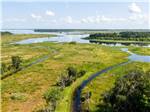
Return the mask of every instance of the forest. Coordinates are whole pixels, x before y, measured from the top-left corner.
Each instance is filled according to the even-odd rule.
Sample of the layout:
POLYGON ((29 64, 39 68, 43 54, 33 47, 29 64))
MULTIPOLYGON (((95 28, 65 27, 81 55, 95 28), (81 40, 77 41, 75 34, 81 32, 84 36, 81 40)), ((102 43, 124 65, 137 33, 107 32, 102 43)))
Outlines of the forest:
POLYGON ((90 36, 85 39, 91 39, 106 40, 122 40, 137 41, 150 41, 150 32, 121 32, 117 33, 116 32, 112 33, 98 33, 90 34, 90 36))

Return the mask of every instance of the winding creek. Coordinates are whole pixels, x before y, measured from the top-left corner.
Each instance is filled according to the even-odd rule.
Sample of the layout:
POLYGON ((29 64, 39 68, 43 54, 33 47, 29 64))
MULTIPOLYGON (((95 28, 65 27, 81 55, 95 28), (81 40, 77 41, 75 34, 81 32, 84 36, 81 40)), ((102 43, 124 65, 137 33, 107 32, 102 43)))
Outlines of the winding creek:
POLYGON ((122 66, 130 62, 131 61, 126 61, 128 62, 124 62, 114 65, 115 66, 111 66, 102 70, 97 72, 97 73, 91 75, 88 79, 83 81, 76 89, 74 92, 73 100, 72 107, 72 112, 81 112, 81 104, 80 100, 82 91, 86 85, 90 82, 96 77, 112 69, 116 68, 120 66, 122 66))
POLYGON ((121 50, 130 54, 130 56, 128 56, 129 61, 120 63, 109 67, 97 72, 97 73, 91 75, 88 79, 83 81, 76 89, 74 92, 72 107, 72 112, 81 112, 81 104, 80 100, 82 91, 86 85, 92 81, 93 79, 102 74, 108 71, 118 67, 121 66, 125 65, 133 61, 148 62, 150 62, 150 56, 144 56, 135 54, 129 51, 128 52, 128 48, 121 48, 121 50))

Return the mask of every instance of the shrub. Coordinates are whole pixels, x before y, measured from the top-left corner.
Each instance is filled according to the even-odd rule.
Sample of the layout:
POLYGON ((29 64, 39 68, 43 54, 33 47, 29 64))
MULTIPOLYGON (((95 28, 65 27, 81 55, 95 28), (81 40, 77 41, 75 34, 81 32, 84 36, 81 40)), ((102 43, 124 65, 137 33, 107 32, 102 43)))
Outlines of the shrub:
POLYGON ((78 77, 84 76, 83 75, 87 72, 85 70, 81 70, 80 72, 79 70, 78 77))
POLYGON ((52 88, 48 89, 48 91, 46 91, 45 95, 44 93, 44 99, 46 100, 47 104, 49 107, 47 109, 51 111, 49 112, 55 111, 56 106, 57 104, 57 100, 59 100, 60 96, 60 90, 56 88, 54 88, 50 89, 52 88))
POLYGON ((69 86, 72 82, 71 78, 67 76, 63 75, 62 74, 59 78, 57 85, 61 87, 63 89, 67 86, 69 86))
POLYGON ((67 70, 68 76, 71 77, 76 77, 77 75, 77 70, 73 67, 68 67, 67 70))
POLYGON ((11 57, 12 63, 12 67, 16 68, 14 69, 19 69, 22 61, 20 57, 18 56, 13 56, 11 57))
POLYGON ((66 72, 61 75, 60 76, 56 85, 59 86, 63 89, 67 86, 70 86, 72 83, 73 82, 79 77, 83 76, 86 72, 85 70, 82 70, 78 72, 76 68, 72 67, 68 67, 66 71, 66 72))
POLYGON ((59 99, 60 94, 60 90, 56 88, 51 88, 53 89, 49 89, 45 92, 44 96, 44 100, 45 99, 47 103, 55 101, 59 99))

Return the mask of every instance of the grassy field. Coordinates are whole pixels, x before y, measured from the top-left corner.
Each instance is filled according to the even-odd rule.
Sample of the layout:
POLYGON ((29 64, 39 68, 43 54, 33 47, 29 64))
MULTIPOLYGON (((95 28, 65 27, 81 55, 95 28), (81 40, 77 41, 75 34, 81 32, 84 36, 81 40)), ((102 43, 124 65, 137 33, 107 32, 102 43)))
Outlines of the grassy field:
MULTIPOLYGON (((45 107, 45 100, 43 99, 43 95, 47 89, 55 87, 55 85, 59 75, 69 66, 73 66, 79 70, 83 69, 87 71, 85 75, 78 79, 70 86, 65 88, 62 93, 62 97, 60 101, 59 100, 57 105, 56 112, 62 112, 70 112, 70 105, 72 100, 72 96, 75 88, 84 80, 88 78, 91 74, 103 69, 109 66, 122 62, 127 61, 127 53, 121 51, 119 47, 110 47, 93 44, 81 44, 59 43, 52 43, 48 42, 40 43, 25 45, 11 45, 7 43, 11 42, 21 40, 25 38, 33 37, 29 35, 23 36, 25 35, 19 36, 18 35, 13 37, 9 36, 4 39, 2 36, 2 62, 10 64, 10 57, 14 55, 21 56, 24 65, 33 61, 45 55, 51 54, 51 56, 46 60, 40 63, 38 63, 9 77, 3 80, 1 84, 2 88, 2 111, 7 112, 29 112, 40 109, 45 107), (55 55, 53 51, 57 52, 55 55)), ((149 64, 143 64, 145 63, 140 64, 136 63, 146 69, 149 64)), ((93 92, 92 98, 93 96, 93 102, 96 97, 93 92)), ((139 49, 138 51, 139 53, 144 50, 139 49)), ((92 103, 91 108, 93 109, 95 108, 92 103)), ((114 77, 111 82, 113 83, 115 79, 114 77)), ((92 90, 91 86, 87 86, 89 87, 91 91, 92 90)), ((113 74, 118 72, 112 71, 113 74)), ((138 52, 134 48, 133 51, 138 52)), ((109 83, 107 88, 110 88, 109 83)), ((108 78, 107 81, 112 80, 108 78)), ((36 35, 35 38, 40 36, 36 35)))

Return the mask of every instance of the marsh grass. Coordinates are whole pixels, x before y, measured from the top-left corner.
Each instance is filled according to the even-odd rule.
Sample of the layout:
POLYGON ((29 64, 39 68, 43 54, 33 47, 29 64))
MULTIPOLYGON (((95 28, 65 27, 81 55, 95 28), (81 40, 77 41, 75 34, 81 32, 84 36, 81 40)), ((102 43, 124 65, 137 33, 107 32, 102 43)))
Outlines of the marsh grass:
MULTIPOLYGON (((23 45, 11 45, 7 43, 10 42, 15 41, 30 37, 30 35, 22 35, 21 39, 18 39, 19 35, 12 37, 6 37, 6 39, 2 41, 2 61, 9 65, 11 56, 16 55, 21 56, 23 60, 23 66, 43 56, 49 54, 53 56, 44 61, 36 64, 28 68, 18 72, 8 78, 4 79, 1 84, 2 88, 2 108, 4 112, 11 111, 16 111, 26 110, 26 112, 30 112, 39 108, 44 108, 45 103, 46 103, 42 96, 48 89, 53 88, 57 81, 58 77, 67 67, 72 66, 76 67, 79 70, 86 70, 86 74, 78 79, 70 86, 65 88, 62 92, 62 98, 58 101, 58 105, 56 108, 56 112, 62 112, 69 112, 71 108, 73 93, 75 89, 82 81, 86 79, 92 74, 107 67, 118 63, 123 62, 128 60, 127 58, 128 54, 120 50, 120 48, 114 47, 110 47, 93 44, 83 44, 75 43, 77 44, 63 43, 56 43, 46 42, 33 44, 23 45), (20 94, 20 93, 26 96, 25 100, 10 100, 14 93, 20 94), (57 54, 54 53, 56 50, 57 54)), ((102 83, 104 81, 103 87, 99 86, 96 86, 96 82, 93 86, 96 90, 100 89, 105 90, 105 88, 109 89, 112 84, 110 83, 115 81, 112 71, 112 78, 108 78, 107 76, 103 77, 102 83)), ((93 93, 92 99, 94 100, 99 95, 93 93)), ((14 95, 12 99, 17 99, 22 96, 18 95, 14 95)), ((101 83, 101 81, 96 81, 97 83, 101 83)), ((90 88, 91 92, 92 90, 91 86, 90 88)), ((91 106, 95 108, 93 104, 91 106)), ((140 65, 143 66, 143 64, 140 65)))

